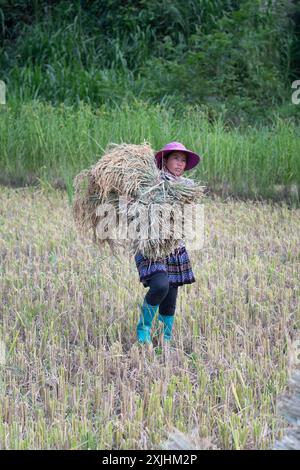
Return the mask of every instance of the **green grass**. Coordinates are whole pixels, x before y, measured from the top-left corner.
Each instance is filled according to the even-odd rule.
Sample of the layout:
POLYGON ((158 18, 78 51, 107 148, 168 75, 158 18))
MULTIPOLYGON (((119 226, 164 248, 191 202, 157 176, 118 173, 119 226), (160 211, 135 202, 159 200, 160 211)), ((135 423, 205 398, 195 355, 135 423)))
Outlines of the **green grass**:
POLYGON ((78 107, 61 104, 55 108, 51 105, 33 101, 22 103, 13 101, 0 109, 0 159, 2 183, 21 184, 39 182, 67 187, 70 201, 72 197, 72 179, 78 172, 92 164, 102 155, 107 144, 111 142, 122 142, 139 143, 148 140, 154 149, 159 149, 167 142, 174 140, 183 142, 186 146, 203 155, 203 163, 189 174, 207 185, 209 189, 223 195, 236 195, 240 197, 282 199, 299 205, 300 170, 299 147, 299 128, 294 123, 277 118, 270 127, 249 127, 243 130, 225 125, 221 115, 219 119, 211 123, 204 111, 196 107, 186 107, 180 115, 166 106, 152 105, 136 100, 134 103, 111 107, 103 106, 95 110, 91 106, 82 104, 78 107))

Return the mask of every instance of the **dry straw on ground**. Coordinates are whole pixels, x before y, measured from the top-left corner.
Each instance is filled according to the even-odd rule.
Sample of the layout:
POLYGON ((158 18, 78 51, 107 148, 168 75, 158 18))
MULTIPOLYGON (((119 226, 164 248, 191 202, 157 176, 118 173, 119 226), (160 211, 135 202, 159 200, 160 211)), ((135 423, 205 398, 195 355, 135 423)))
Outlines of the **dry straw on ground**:
MULTIPOLYGON (((114 251, 121 247, 133 254, 140 252, 151 259, 156 259, 167 255, 174 251, 183 235, 175 225, 173 231, 168 238, 160 238, 161 228, 165 225, 164 204, 175 204, 182 209, 184 204, 198 203, 204 192, 204 187, 197 184, 186 185, 187 178, 181 178, 176 182, 166 180, 156 165, 153 151, 148 143, 137 145, 124 143, 119 145, 110 143, 101 159, 88 170, 84 170, 75 177, 74 182, 75 193, 73 211, 75 222, 81 233, 85 235, 92 232, 94 242, 100 247, 107 242, 114 251), (128 224, 138 216, 143 214, 151 227, 151 238, 144 235, 137 238, 128 237, 121 240, 118 235, 118 224, 116 224, 116 231, 112 230, 112 220, 110 226, 109 237, 105 238, 99 236, 97 228, 107 214, 101 213, 101 209, 104 204, 112 204, 116 212, 118 223, 124 215, 128 224), (120 198, 124 198, 125 204, 120 204, 120 198), (153 212, 153 204, 159 209, 153 212)), ((170 224, 174 222, 174 215, 170 213, 170 224)))
POLYGON ((219 449, 271 449, 282 430, 283 419, 275 412, 275 399, 286 389, 288 365, 292 367, 296 359, 287 359, 296 339, 299 322, 300 264, 299 249, 300 210, 257 202, 229 200, 225 203, 218 198, 206 200, 205 248, 197 253, 192 253, 196 284, 180 288, 174 328, 174 346, 170 360, 166 361, 157 349, 149 354, 137 347, 135 330, 139 315, 139 305, 145 293, 133 261, 117 263, 105 247, 105 256, 76 236, 66 193, 28 187, 16 189, 0 187, 0 287, 1 315, 0 340, 4 342, 5 353, 0 370, 0 449, 162 449, 162 442, 175 439, 168 433, 175 428, 188 437, 195 437, 194 447, 203 448, 204 438, 219 449))

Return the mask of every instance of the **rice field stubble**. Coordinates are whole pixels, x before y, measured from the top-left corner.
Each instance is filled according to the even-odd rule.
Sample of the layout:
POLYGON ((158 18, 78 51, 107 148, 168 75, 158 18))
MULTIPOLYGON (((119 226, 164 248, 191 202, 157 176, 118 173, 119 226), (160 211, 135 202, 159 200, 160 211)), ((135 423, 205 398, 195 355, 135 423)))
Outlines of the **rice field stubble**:
POLYGON ((0 288, 2 357, 0 363, 0 449, 160 449, 172 429, 193 435, 198 448, 244 449, 269 448, 280 434, 282 420, 276 413, 276 397, 285 389, 289 369, 296 362, 293 351, 299 322, 299 287, 300 253, 299 248, 300 210, 283 206, 233 200, 207 199, 205 203, 205 243, 202 251, 190 253, 197 283, 179 288, 174 333, 174 346, 167 359, 162 349, 144 350, 135 344, 135 330, 143 297, 147 291, 139 282, 133 259, 124 258, 121 263, 111 257, 109 251, 100 254, 92 244, 79 238, 73 223, 66 193, 57 190, 1 187, 0 192, 0 288))

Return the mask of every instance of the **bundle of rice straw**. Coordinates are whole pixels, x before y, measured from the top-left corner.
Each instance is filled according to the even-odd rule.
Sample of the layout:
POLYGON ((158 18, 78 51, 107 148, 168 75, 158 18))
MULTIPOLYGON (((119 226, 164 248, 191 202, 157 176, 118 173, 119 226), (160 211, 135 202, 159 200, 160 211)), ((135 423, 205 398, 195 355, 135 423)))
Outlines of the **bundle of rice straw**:
MULTIPOLYGON (((155 260, 162 258, 173 252, 182 238, 182 232, 173 227, 173 233, 165 239, 160 236, 162 227, 166 225, 166 219, 164 212, 167 203, 178 208, 185 204, 197 203, 203 195, 204 186, 184 184, 185 178, 181 178, 179 182, 169 181, 163 178, 163 172, 156 166, 154 153, 147 141, 143 145, 125 144, 111 144, 106 148, 105 153, 99 161, 87 170, 80 172, 74 179, 74 191, 73 214, 75 222, 80 232, 86 235, 91 231, 93 235, 93 241, 100 247, 107 242, 114 253, 121 247, 132 255, 139 252, 150 259, 155 260), (121 219, 124 223, 124 217, 128 225, 136 220, 147 220, 149 229, 146 235, 121 239, 119 226, 121 219), (110 204, 115 208, 116 219, 110 219, 103 210, 104 204, 110 204), (107 226, 110 220, 109 235, 103 239, 103 229, 99 237, 99 227, 104 220, 107 226), (146 219, 140 219, 142 213, 146 219), (151 229, 151 237, 147 235, 151 229), (119 203, 122 197, 124 202, 119 203)), ((145 227, 143 222, 139 226, 140 234, 145 227)), ((171 211, 169 220, 171 225, 174 218, 171 211)))

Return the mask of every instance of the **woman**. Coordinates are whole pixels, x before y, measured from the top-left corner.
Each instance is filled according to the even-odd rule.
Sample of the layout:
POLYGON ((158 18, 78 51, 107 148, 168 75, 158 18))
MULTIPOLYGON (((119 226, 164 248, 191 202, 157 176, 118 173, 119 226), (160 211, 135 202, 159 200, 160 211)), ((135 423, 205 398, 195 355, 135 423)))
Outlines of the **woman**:
MULTIPOLYGON (((154 262, 145 257, 140 253, 135 254, 135 261, 138 271, 140 280, 145 287, 151 287, 144 298, 139 321, 137 327, 137 338, 139 343, 151 343, 151 335, 150 333, 153 319, 158 309, 159 309, 158 319, 164 324, 164 341, 169 342, 172 338, 172 331, 176 306, 178 287, 187 284, 195 283, 195 279, 187 251, 182 240, 179 247, 172 253, 164 259, 154 262)), ((200 162, 202 158, 194 152, 186 149, 184 145, 178 142, 171 142, 165 146, 155 154, 156 163, 161 172, 162 178, 179 182, 189 185, 195 184, 193 180, 182 176, 184 172, 193 168, 200 162)))

